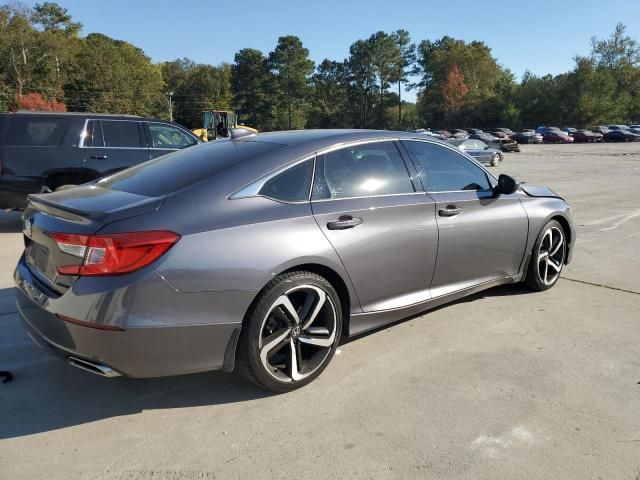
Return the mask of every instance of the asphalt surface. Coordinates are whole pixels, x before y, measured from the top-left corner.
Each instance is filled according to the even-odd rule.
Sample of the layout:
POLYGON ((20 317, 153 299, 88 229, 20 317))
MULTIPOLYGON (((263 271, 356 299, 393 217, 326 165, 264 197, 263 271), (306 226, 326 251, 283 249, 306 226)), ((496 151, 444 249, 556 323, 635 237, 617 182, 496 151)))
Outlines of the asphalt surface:
POLYGON ((317 382, 292 394, 270 396, 232 375, 212 373, 151 380, 103 379, 68 366, 37 348, 20 328, 13 301, 12 269, 20 253, 19 215, 0 213, 0 369, 13 369, 16 380, 0 386, 0 479, 222 479, 321 478, 568 479, 639 479, 640 471, 640 144, 524 146, 521 154, 509 154, 496 172, 507 172, 526 182, 547 184, 572 203, 579 233, 574 258, 553 290, 534 294, 519 286, 496 288, 346 343, 317 382))

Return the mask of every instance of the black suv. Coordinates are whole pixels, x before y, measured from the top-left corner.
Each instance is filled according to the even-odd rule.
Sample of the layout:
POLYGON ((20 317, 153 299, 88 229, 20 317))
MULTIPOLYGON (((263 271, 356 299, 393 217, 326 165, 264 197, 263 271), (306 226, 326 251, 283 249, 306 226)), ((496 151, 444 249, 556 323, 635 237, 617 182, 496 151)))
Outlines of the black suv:
POLYGON ((0 113, 0 209, 25 209, 27 195, 33 193, 43 193, 89 182, 112 173, 174 151, 201 143, 200 139, 183 127, 170 122, 133 116, 84 113, 18 112, 14 113, 0 113))

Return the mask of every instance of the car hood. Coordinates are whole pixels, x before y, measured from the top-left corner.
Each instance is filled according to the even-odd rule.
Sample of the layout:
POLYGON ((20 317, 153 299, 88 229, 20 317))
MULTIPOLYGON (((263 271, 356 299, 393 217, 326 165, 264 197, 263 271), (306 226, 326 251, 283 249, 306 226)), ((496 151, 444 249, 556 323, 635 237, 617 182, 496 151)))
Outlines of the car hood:
POLYGON ((543 197, 562 198, 556 193, 548 187, 545 186, 535 185, 525 183, 520 185, 520 187, 528 196, 533 197, 543 197))

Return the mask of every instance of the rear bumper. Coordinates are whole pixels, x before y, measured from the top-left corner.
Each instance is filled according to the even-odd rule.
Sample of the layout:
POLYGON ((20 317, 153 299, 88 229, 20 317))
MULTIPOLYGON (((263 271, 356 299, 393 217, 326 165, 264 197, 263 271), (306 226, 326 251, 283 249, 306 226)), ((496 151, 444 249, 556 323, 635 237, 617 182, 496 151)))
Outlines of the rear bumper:
POLYGON ((190 325, 135 327, 120 331, 98 329, 63 321, 53 311, 52 305, 55 301, 40 292, 22 259, 14 275, 17 287, 16 301, 22 324, 34 341, 59 357, 68 360, 70 356, 106 366, 125 376, 142 378, 174 375, 221 369, 233 370, 236 343, 241 323, 225 323, 190 325))

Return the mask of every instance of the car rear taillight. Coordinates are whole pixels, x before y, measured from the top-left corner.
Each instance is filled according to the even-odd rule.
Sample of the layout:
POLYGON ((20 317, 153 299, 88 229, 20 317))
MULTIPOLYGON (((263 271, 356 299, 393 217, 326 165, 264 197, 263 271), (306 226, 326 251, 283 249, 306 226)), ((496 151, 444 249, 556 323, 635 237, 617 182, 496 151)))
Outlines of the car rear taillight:
POLYGON ((53 233, 53 238, 62 252, 82 259, 82 263, 77 265, 63 265, 57 267, 57 272, 63 275, 84 276, 101 276, 125 274, 138 270, 152 263, 169 250, 181 237, 176 233, 169 231, 145 231, 105 235, 85 235, 62 233, 53 233))

